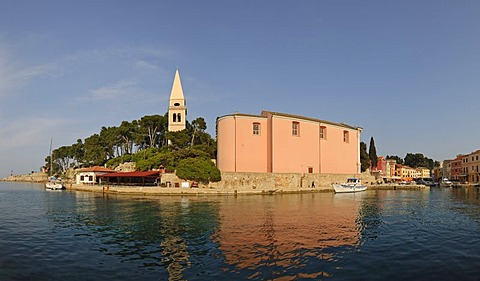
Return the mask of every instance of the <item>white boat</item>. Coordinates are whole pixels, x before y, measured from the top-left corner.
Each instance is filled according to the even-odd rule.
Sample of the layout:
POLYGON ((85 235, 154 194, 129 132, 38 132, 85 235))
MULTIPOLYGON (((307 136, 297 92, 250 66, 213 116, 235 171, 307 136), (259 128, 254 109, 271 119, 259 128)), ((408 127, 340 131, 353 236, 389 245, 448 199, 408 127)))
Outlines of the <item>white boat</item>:
POLYGON ((365 191, 367 188, 367 186, 361 184, 361 180, 357 178, 349 178, 346 183, 338 184, 333 184, 333 186, 335 193, 351 193, 365 191))
POLYGON ((440 182, 440 187, 452 187, 453 185, 453 184, 450 180, 446 178, 442 178, 442 180, 440 182))
POLYGON ((55 177, 51 177, 48 182, 45 183, 45 188, 48 190, 60 190, 64 189, 64 187, 61 181, 56 179, 55 177))
MULTIPOLYGON (((45 183, 45 186, 46 190, 60 190, 64 189, 64 187, 60 179, 55 178, 57 177, 51 176, 48 181, 48 182, 45 183)), ((52 149, 53 137, 52 135, 50 146, 50 167, 49 172, 53 171, 52 170, 53 165, 52 162, 52 149)))

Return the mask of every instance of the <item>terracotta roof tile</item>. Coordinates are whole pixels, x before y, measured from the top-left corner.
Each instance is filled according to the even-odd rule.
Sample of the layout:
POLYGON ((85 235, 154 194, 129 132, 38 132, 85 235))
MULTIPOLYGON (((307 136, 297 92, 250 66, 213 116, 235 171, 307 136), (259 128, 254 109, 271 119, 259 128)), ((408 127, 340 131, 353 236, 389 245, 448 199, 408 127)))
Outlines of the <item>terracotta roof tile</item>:
POLYGON ((96 166, 92 167, 84 168, 77 170, 80 172, 104 172, 111 173, 115 172, 114 170, 107 168, 99 166, 96 166))

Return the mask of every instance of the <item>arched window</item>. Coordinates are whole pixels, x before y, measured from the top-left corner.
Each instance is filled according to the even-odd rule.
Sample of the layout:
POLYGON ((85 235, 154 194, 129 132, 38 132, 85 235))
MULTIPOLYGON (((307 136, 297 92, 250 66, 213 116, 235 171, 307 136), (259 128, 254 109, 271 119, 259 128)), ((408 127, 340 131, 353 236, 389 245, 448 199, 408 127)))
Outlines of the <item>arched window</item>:
POLYGON ((178 113, 178 122, 181 122, 181 115, 182 114, 178 113))
POLYGON ((175 112, 173 115, 173 122, 177 122, 177 115, 175 112))

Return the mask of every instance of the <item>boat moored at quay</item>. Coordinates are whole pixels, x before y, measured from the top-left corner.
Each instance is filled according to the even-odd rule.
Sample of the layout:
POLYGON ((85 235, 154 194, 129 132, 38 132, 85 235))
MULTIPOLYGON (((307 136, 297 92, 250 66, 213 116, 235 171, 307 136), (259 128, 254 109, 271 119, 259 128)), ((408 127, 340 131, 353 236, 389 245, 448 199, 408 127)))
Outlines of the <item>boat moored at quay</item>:
POLYGON ((349 178, 348 177, 347 182, 339 184, 333 184, 333 186, 335 193, 352 193, 364 191, 367 189, 367 185, 362 185, 361 180, 357 178, 349 178))

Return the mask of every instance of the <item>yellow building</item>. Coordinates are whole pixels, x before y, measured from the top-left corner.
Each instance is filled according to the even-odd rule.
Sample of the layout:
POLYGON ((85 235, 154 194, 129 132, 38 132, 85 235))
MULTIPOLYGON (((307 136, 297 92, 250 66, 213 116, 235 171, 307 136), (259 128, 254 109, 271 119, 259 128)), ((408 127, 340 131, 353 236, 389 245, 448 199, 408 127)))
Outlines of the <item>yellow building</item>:
POLYGON ((406 166, 398 164, 396 166, 396 174, 401 180, 410 181, 418 177, 418 173, 416 169, 406 166))
POLYGON ((423 167, 418 167, 417 169, 416 167, 417 174, 417 178, 429 178, 431 177, 430 173, 430 169, 423 167))

